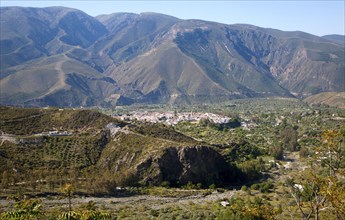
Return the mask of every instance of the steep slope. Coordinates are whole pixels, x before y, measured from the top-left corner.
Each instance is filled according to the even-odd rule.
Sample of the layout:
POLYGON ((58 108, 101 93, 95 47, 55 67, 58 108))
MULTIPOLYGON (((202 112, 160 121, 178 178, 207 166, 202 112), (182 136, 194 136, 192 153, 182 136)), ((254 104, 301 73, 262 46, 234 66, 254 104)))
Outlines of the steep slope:
MULTIPOLYGON (((218 83, 227 90, 236 92, 247 97, 265 95, 271 95, 284 96, 289 95, 289 92, 279 86, 278 84, 267 70, 267 66, 261 61, 256 53, 260 53, 266 45, 270 36, 263 33, 250 33, 246 33, 247 39, 240 35, 234 28, 224 25, 194 20, 190 20, 179 25, 176 29, 181 31, 177 35, 174 41, 183 52, 193 58, 205 71, 212 80, 218 83), (246 42, 256 47, 250 48, 243 44, 246 42)), ((271 48, 265 48, 268 50, 271 48)))
POLYGON ((179 21, 172 26, 169 31, 162 32, 161 37, 153 41, 147 51, 134 58, 119 64, 112 66, 105 72, 110 76, 123 85, 128 87, 138 92, 135 96, 139 93, 139 98, 133 97, 142 102, 184 102, 219 101, 234 98, 274 95, 281 96, 289 95, 289 92, 279 86, 272 76, 266 73, 262 74, 255 66, 248 67, 243 59, 234 58, 229 56, 229 50, 230 46, 224 45, 225 37, 223 31, 220 30, 219 24, 191 20, 189 21, 179 21), (202 39, 203 30, 198 27, 206 27, 213 31, 209 40, 202 39), (236 63, 240 63, 239 67, 234 71, 227 70, 230 60, 236 63), (203 40, 207 41, 206 45, 202 45, 203 40), (241 75, 236 78, 235 74, 241 75), (204 46, 209 50, 205 50, 204 46))
POLYGON ((0 12, 1 16, 1 33, 0 37, 1 55, 0 69, 17 65, 29 60, 46 55, 60 53, 76 46, 84 48, 90 46, 97 39, 106 33, 106 30, 102 24, 92 17, 79 10, 61 7, 37 8, 7 7, 2 7, 0 12))
POLYGON ((291 93, 298 96, 304 96, 324 91, 343 91, 344 73, 344 47, 333 44, 321 38, 302 32, 286 32, 270 29, 265 29, 247 25, 227 25, 195 20, 180 21, 173 25, 169 31, 163 34, 159 41, 154 41, 146 52, 133 58, 109 67, 106 73, 120 83, 137 91, 140 95, 139 100, 146 102, 147 98, 153 102, 176 101, 176 97, 183 97, 190 101, 219 100, 220 96, 225 99, 246 97, 269 96, 287 96, 291 93), (191 61, 193 65, 188 65, 191 61))
POLYGON ((78 106, 83 105, 103 105, 104 94, 110 94, 119 89, 113 80, 102 76, 98 71, 91 67, 79 57, 87 57, 87 51, 83 50, 107 32, 106 28, 97 20, 78 10, 60 7, 53 7, 40 9, 34 8, 7 7, 1 9, 1 48, 0 97, 1 103, 13 104, 22 103, 28 105, 78 106))
POLYGON ((119 13, 98 16, 94 18, 78 10, 59 7, 39 8, 1 7, 1 36, 0 41, 1 51, 0 82, 1 86, 0 103, 7 104, 70 106, 110 105, 140 103, 178 103, 215 102, 237 98, 277 96, 293 96, 303 97, 313 94, 330 91, 340 92, 345 90, 344 85, 345 80, 344 45, 319 37, 302 32, 287 32, 242 24, 230 25, 198 20, 183 20, 170 16, 154 13, 135 14, 131 13, 119 13))
POLYGON ((246 36, 251 36, 258 37, 258 34, 263 33, 269 36, 271 40, 259 43, 259 45, 271 44, 270 48, 257 48, 258 44, 254 44, 255 39, 243 41, 247 48, 254 53, 254 57, 258 58, 262 62, 268 67, 271 75, 273 75, 280 85, 287 89, 295 95, 304 97, 313 94, 325 91, 344 91, 344 86, 345 78, 344 74, 345 68, 345 60, 344 45, 340 45, 334 44, 322 38, 306 33, 297 31, 295 32, 287 32, 271 29, 266 29, 248 25, 234 25, 240 28, 240 39, 246 39, 246 36))
POLYGON ((153 45, 155 41, 159 40, 162 34, 169 30, 172 25, 179 20, 176 18, 160 14, 152 13, 133 14, 127 13, 115 13, 115 14, 99 16, 97 17, 105 26, 110 33, 105 37, 96 42, 92 48, 94 56, 99 56, 98 62, 99 66, 103 66, 102 70, 106 70, 111 65, 117 65, 120 63, 134 58, 150 49, 153 45))
POLYGON ((119 88, 114 80, 108 77, 103 76, 94 69, 87 65, 63 55, 56 55, 34 60, 25 64, 6 69, 1 73, 8 76, 0 80, 0 102, 9 104, 24 103, 25 105, 42 106, 50 105, 53 106, 80 106, 105 105, 103 99, 105 95, 109 95, 119 91, 119 88))

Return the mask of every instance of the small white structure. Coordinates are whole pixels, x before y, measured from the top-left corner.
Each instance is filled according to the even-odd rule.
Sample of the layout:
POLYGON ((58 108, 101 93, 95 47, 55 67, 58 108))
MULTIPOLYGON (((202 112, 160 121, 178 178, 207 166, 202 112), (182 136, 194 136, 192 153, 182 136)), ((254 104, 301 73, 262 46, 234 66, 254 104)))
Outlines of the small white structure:
POLYGON ((221 201, 220 204, 224 207, 229 206, 230 203, 227 201, 221 201))
POLYGON ((303 190, 303 186, 299 184, 294 184, 294 188, 298 189, 301 193, 303 190))

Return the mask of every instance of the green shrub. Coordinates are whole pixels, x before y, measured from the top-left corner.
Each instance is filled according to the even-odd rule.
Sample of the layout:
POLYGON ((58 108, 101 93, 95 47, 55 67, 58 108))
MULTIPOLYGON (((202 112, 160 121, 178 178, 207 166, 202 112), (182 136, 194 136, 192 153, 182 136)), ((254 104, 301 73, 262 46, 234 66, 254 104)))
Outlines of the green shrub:
POLYGON ((281 160, 283 159, 283 155, 284 151, 282 146, 280 145, 276 145, 272 147, 271 150, 271 156, 272 156, 277 160, 281 160))
POLYGON ((309 152, 307 148, 303 146, 304 147, 301 147, 299 152, 299 156, 303 158, 307 158, 309 154, 309 152))
POLYGON ((263 160, 259 160, 255 159, 256 160, 251 160, 245 161, 239 164, 238 167, 243 173, 245 178, 247 181, 256 180, 260 179, 262 176, 262 171, 265 171, 265 164, 263 160))
POLYGON ((246 192, 248 189, 248 187, 244 185, 241 187, 241 190, 246 192))
POLYGON ((216 185, 215 184, 211 184, 209 187, 209 189, 214 190, 216 189, 216 185))
POLYGON ((160 216, 159 215, 159 212, 157 210, 153 209, 150 210, 150 215, 156 217, 160 216))
POLYGON ((190 189, 188 190, 193 189, 199 189, 203 186, 202 185, 201 183, 196 184, 192 183, 194 182, 188 181, 188 182, 185 186, 181 187, 185 189, 190 189))
POLYGON ((261 183, 260 186, 260 192, 265 193, 269 192, 270 189, 273 189, 274 186, 272 182, 270 181, 266 181, 268 182, 261 183))
POLYGON ((202 183, 197 183, 196 185, 196 189, 201 189, 202 187, 202 183))
POLYGON ((259 190, 260 187, 259 184, 255 183, 256 184, 252 184, 250 188, 253 190, 259 190))
POLYGON ((169 188, 170 186, 170 182, 168 181, 163 181, 161 184, 162 187, 169 188))

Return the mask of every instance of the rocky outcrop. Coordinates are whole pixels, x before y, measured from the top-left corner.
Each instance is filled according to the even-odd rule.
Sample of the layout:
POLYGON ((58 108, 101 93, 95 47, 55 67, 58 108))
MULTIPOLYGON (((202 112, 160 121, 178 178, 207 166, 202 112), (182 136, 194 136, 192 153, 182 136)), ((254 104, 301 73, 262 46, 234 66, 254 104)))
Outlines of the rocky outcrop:
POLYGON ((168 181, 172 185, 186 185, 189 181, 195 183, 202 183, 203 186, 208 186, 211 184, 223 185, 228 183, 235 182, 237 174, 236 169, 230 166, 218 152, 210 147, 206 146, 191 146, 189 147, 171 147, 164 150, 161 155, 155 157, 151 157, 141 163, 137 167, 137 174, 143 183, 157 185, 164 181, 168 181))

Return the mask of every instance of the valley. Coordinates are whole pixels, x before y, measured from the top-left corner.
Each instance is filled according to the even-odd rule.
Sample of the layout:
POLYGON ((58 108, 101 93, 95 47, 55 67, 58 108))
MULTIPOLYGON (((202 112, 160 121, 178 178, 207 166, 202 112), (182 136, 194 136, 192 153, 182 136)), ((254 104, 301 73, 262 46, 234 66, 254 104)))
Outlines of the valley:
POLYGON ((95 213, 117 219, 131 219, 144 218, 163 219, 182 218, 193 219, 200 218, 212 219, 254 217, 266 219, 288 219, 292 216, 296 218, 310 211, 312 218, 316 215, 315 207, 319 207, 317 216, 335 219, 345 211, 338 203, 345 200, 344 177, 344 127, 345 113, 344 109, 325 106, 309 106, 297 99, 270 98, 237 100, 211 105, 178 106, 174 105, 120 106, 116 108, 78 109, 65 109, 49 108, 43 109, 27 108, 1 107, 1 123, 2 139, 0 147, 1 195, 1 207, 3 217, 16 207, 34 202, 42 205, 40 216, 53 218, 69 212, 69 198, 62 189, 69 184, 73 184, 72 197, 72 212, 76 215, 95 213), (162 121, 148 121, 127 117, 120 119, 119 115, 127 116, 133 114, 151 117, 156 114, 181 116, 192 112, 197 115, 217 115, 231 120, 236 119, 240 124, 228 126, 221 121, 216 122, 211 119, 204 118, 197 121, 184 120, 170 125, 162 121), (329 190, 327 195, 320 191, 312 191, 326 200, 317 206, 314 196, 306 198, 294 187, 315 187, 310 183, 329 190), (321 165, 328 162, 326 152, 321 152, 328 144, 332 144, 334 168, 334 173, 326 174, 329 167, 321 165), (296 204, 296 198, 308 202, 314 206, 296 204), (325 181, 330 177, 333 184, 331 189, 325 181))
POLYGON ((80 10, 66 7, 41 7, 0 7, 0 219, 8 220, 15 219, 89 220, 104 219, 268 219, 345 219, 345 53, 344 36, 331 33, 322 37, 299 31, 285 31, 246 24, 228 24, 196 19, 182 19, 159 13, 116 13, 91 16, 80 10))

